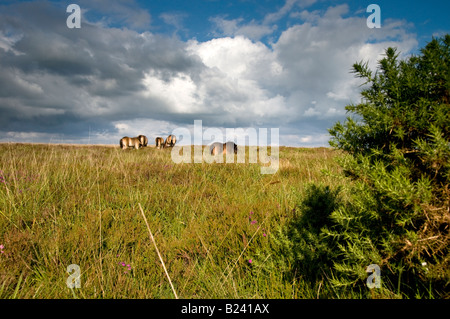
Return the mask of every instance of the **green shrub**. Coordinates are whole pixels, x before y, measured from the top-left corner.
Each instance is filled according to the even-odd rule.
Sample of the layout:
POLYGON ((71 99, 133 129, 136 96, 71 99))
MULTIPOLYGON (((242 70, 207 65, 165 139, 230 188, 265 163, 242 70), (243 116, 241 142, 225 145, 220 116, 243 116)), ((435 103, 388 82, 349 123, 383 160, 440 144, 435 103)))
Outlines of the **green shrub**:
POLYGON ((365 78, 367 87, 362 90, 363 103, 347 106, 347 110, 357 115, 357 119, 348 118, 344 124, 338 123, 329 131, 332 136, 331 145, 348 153, 341 162, 344 171, 355 182, 350 191, 350 201, 333 212, 331 217, 339 227, 339 232, 332 229, 327 233, 339 242, 339 257, 334 264, 336 272, 334 285, 352 285, 366 278, 365 268, 370 264, 378 264, 381 268, 384 287, 400 296, 411 297, 444 297, 450 280, 449 271, 449 190, 450 136, 449 131, 450 71, 450 34, 440 39, 434 39, 421 51, 421 55, 400 62, 395 49, 386 49, 386 57, 379 62, 379 68, 374 74, 368 69, 367 64, 358 63, 353 66, 358 77, 365 78))
POLYGON ((291 272, 315 280, 326 277, 337 292, 350 291, 354 294, 376 297, 434 298, 449 297, 450 268, 448 247, 450 242, 450 192, 449 188, 450 154, 449 112, 450 108, 450 34, 440 39, 434 39, 417 55, 400 62, 395 49, 388 48, 375 73, 368 69, 368 63, 356 63, 353 67, 356 76, 365 79, 361 104, 346 106, 347 111, 355 114, 342 124, 338 122, 329 131, 332 137, 330 145, 346 153, 338 160, 348 181, 343 200, 339 199, 338 190, 332 191, 326 186, 312 186, 300 205, 300 215, 292 221, 291 226, 280 232, 276 242, 292 267, 291 272), (381 289, 369 290, 365 284, 369 274, 365 271, 370 264, 377 264, 381 271, 381 289))

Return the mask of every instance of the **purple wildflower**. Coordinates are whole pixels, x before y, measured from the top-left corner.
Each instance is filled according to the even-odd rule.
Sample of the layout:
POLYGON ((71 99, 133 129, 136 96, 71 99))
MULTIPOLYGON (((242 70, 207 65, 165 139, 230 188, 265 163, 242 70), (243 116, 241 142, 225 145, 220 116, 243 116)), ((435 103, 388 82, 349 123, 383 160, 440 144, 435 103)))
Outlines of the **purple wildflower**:
POLYGON ((126 271, 128 270, 129 271, 133 270, 132 269, 130 264, 126 264, 125 262, 119 262, 119 266, 120 265, 124 267, 128 267, 126 268, 128 269, 123 272, 125 273, 129 273, 126 271))

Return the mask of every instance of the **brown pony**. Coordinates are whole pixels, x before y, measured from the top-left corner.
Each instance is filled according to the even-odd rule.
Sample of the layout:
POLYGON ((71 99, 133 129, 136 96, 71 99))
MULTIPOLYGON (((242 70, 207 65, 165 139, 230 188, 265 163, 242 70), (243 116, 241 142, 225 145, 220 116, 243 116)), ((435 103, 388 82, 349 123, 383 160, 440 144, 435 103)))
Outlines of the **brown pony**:
POLYGON ((155 139, 156 147, 156 148, 161 149, 161 146, 163 149, 165 145, 164 144, 164 139, 162 137, 158 137, 155 139))
POLYGON ((138 138, 140 141, 142 146, 145 147, 148 145, 148 139, 147 137, 143 135, 139 135, 138 138))
POLYGON ((123 137, 120 141, 120 146, 122 149, 126 149, 129 147, 136 148, 134 149, 138 149, 143 146, 142 145, 140 139, 137 137, 129 138, 131 137, 123 137))
POLYGON ((169 135, 166 140, 164 146, 165 147, 173 147, 175 145, 176 141, 176 136, 174 135, 169 135))

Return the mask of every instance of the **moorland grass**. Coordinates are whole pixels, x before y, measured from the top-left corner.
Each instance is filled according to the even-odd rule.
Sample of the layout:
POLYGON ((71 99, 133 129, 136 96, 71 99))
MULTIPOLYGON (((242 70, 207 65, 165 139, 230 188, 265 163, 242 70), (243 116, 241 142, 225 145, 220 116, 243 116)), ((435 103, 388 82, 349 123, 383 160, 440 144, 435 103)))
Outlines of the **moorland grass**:
POLYGON ((179 298, 340 298, 326 282, 311 283, 302 280, 301 274, 290 280, 271 262, 275 257, 270 245, 271 237, 278 228, 290 221, 308 183, 341 184, 342 180, 336 176, 340 169, 334 159, 339 153, 327 148, 280 148, 280 168, 275 174, 261 174, 259 163, 244 163, 187 163, 175 164, 171 159, 171 149, 159 150, 149 147, 138 150, 122 150, 116 147, 0 143, 0 244, 4 247, 0 256, 0 298, 175 298, 149 235, 139 207, 141 206, 179 298), (80 265, 80 289, 67 288, 67 267, 72 264, 80 265))

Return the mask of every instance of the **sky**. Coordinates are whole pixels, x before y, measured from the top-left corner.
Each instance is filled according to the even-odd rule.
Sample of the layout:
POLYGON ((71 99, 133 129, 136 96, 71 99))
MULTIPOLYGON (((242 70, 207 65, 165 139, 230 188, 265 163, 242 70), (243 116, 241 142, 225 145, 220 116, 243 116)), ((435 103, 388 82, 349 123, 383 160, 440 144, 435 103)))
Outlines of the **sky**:
POLYGON ((221 0, 160 0, 142 1, 71 0, 67 1, 0 1, 0 142, 66 143, 87 144, 118 144, 121 137, 145 134, 151 142, 158 136, 167 136, 180 127, 193 131, 194 121, 201 120, 203 129, 218 128, 224 132, 227 128, 263 129, 279 128, 279 145, 302 147, 328 146, 328 128, 347 117, 345 106, 359 101, 362 81, 351 73, 353 63, 365 60, 375 70, 387 47, 396 47, 402 59, 417 53, 433 38, 450 32, 449 12, 450 2, 441 0, 418 1, 256 0, 225 1, 221 0), (368 28, 367 20, 372 13, 366 11, 372 2, 380 7, 380 28, 368 28), (67 22, 73 12, 66 9, 71 4, 76 4, 81 8, 80 28, 69 28, 67 22))

